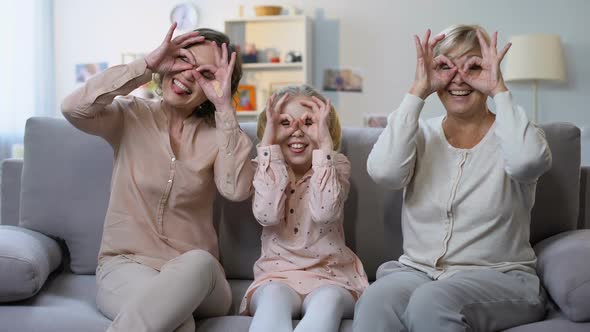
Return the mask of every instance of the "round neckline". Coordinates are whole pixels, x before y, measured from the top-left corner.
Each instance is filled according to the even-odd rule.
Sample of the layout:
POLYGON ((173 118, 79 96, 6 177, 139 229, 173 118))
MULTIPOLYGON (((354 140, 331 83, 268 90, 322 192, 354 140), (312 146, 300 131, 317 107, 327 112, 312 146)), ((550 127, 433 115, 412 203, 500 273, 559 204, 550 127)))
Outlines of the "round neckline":
POLYGON ((446 115, 441 118, 439 125, 439 134, 442 140, 446 143, 447 147, 455 151, 460 152, 472 152, 476 150, 487 141, 489 137, 493 134, 496 124, 496 118, 484 136, 476 145, 471 148, 459 148, 452 145, 448 140, 444 132, 443 123, 446 118, 446 115))

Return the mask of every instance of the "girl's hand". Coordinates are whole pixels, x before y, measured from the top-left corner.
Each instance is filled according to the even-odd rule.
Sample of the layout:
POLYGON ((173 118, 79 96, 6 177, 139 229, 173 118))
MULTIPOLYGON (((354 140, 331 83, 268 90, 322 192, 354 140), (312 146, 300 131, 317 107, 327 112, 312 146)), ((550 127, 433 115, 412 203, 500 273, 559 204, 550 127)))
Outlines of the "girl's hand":
POLYGON ((266 111, 267 122, 266 125, 262 140, 260 141, 261 146, 268 146, 276 144, 280 144, 293 134, 299 127, 299 121, 294 119, 289 114, 281 114, 281 111, 290 96, 286 94, 281 97, 276 104, 274 103, 276 96, 273 94, 267 102, 266 111))
POLYGON ((191 32, 184 34, 172 39, 173 33, 178 23, 171 24, 171 26, 164 40, 160 46, 146 56, 145 59, 147 66, 152 72, 164 75, 169 72, 188 70, 192 69, 196 62, 191 52, 183 47, 205 41, 205 36, 200 36, 198 32, 191 32))
POLYGON ((299 104, 312 109, 312 112, 306 112, 301 119, 300 129, 307 135, 308 135, 317 148, 328 151, 333 151, 333 142, 330 133, 329 125, 330 119, 329 117, 331 109, 331 101, 328 99, 325 103, 320 99, 312 95, 311 100, 305 99, 301 100, 299 104))
POLYGON ((431 32, 428 28, 422 42, 416 34, 414 37, 417 55, 417 63, 416 67, 415 80, 408 92, 425 100, 431 94, 447 86, 457 72, 457 68, 446 56, 442 55, 433 58, 434 49, 437 43, 441 41, 446 36, 440 35, 429 41, 431 32))
POLYGON ((497 48, 497 37, 498 33, 494 32, 492 40, 489 46, 478 29, 476 32, 480 45, 482 57, 473 57, 468 60, 460 70, 460 72, 465 82, 477 90, 485 94, 494 97, 498 92, 507 91, 501 72, 500 64, 511 45, 511 43, 506 44, 502 51, 498 53, 497 48))
POLYGON ((215 55, 215 65, 210 64, 202 65, 191 71, 193 76, 201 87, 209 100, 215 105, 216 111, 228 111, 235 112, 232 104, 231 85, 231 81, 237 54, 233 51, 228 62, 228 47, 224 42, 221 46, 221 54, 217 44, 212 40, 211 44, 214 49, 215 55))

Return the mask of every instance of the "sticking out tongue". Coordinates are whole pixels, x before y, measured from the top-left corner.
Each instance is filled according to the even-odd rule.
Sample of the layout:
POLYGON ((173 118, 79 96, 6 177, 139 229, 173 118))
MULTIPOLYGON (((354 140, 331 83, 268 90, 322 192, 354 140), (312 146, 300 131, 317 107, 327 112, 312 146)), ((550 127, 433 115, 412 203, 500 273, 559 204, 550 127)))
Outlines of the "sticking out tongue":
POLYGON ((171 86, 173 92, 179 95, 188 95, 192 93, 192 91, 184 86, 179 81, 175 80, 173 80, 171 86))

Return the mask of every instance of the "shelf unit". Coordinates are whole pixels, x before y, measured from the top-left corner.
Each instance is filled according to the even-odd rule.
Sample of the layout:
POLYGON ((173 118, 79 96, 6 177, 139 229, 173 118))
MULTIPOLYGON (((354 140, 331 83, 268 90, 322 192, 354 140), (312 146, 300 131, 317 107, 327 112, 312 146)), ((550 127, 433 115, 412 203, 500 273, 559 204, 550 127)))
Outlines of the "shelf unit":
POLYGON ((263 107, 275 87, 291 84, 312 84, 312 78, 312 23, 311 19, 303 15, 279 15, 272 16, 232 19, 225 21, 225 32, 233 43, 238 45, 243 49, 246 44, 255 44, 258 52, 258 63, 249 63, 243 64, 243 77, 240 84, 245 85, 254 85, 256 89, 256 104, 260 110, 252 111, 240 111, 236 114, 245 121, 250 121, 256 118, 259 112, 263 107), (291 51, 296 51, 302 53, 302 62, 284 63, 286 53, 291 51), (271 50, 279 55, 281 63, 270 63, 265 54, 271 50))

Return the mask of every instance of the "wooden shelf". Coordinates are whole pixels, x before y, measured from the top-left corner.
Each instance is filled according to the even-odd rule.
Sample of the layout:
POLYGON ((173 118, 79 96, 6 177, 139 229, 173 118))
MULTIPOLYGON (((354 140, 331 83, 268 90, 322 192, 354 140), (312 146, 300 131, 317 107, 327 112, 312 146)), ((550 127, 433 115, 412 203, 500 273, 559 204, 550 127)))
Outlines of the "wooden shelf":
POLYGON ((266 69, 270 70, 293 69, 299 69, 303 68, 303 63, 301 62, 297 62, 295 63, 246 63, 242 65, 243 69, 248 70, 262 70, 266 69))
POLYGON ((284 21, 304 21, 307 17, 303 15, 275 15, 273 16, 267 16, 249 17, 237 18, 228 20, 225 22, 232 23, 242 23, 261 22, 284 21))
POLYGON ((260 112, 258 110, 255 110, 251 111, 236 111, 236 113, 238 117, 242 117, 257 116, 260 112))

